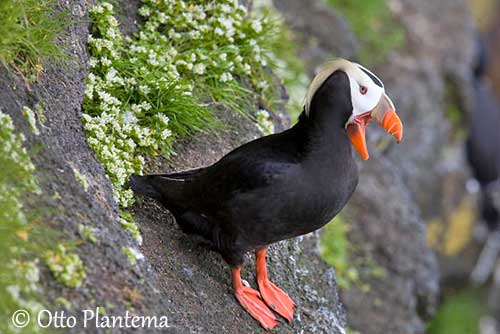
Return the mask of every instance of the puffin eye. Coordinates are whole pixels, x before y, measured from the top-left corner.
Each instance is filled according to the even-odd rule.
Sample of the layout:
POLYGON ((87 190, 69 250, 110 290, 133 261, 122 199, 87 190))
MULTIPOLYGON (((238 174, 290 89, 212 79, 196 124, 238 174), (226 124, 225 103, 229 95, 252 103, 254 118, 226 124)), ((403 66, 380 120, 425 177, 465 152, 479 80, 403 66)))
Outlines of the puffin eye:
POLYGON ((364 95, 368 92, 368 88, 365 86, 360 85, 360 92, 363 96, 364 95))

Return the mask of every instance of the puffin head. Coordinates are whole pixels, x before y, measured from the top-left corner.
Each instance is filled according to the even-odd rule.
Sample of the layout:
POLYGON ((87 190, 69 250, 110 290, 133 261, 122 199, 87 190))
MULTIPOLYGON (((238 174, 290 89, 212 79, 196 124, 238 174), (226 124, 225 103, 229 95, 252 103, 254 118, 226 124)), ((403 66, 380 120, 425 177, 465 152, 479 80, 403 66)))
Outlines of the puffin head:
POLYGON ((309 116, 313 99, 318 95, 328 95, 327 99, 336 95, 343 94, 349 105, 348 112, 344 117, 343 125, 352 144, 364 160, 369 159, 365 135, 365 129, 369 122, 373 119, 385 130, 396 138, 399 144, 403 136, 403 125, 395 110, 394 104, 385 92, 384 86, 380 79, 363 66, 343 59, 339 59, 327 63, 322 67, 311 83, 306 96, 304 108, 305 115, 309 116), (342 81, 337 74, 342 71, 345 75, 342 81))

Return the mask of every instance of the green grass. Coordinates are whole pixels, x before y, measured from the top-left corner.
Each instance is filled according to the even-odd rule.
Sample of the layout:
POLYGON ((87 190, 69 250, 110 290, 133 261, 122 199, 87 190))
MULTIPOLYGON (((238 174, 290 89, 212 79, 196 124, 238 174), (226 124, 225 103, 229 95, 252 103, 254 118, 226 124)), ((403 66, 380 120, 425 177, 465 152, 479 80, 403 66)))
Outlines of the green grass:
POLYGON ((429 325, 428 332, 430 334, 447 334, 451 333, 456 334, 479 334, 479 321, 482 314, 484 314, 485 308, 484 304, 482 302, 482 295, 480 291, 473 289, 469 289, 467 290, 458 292, 458 293, 446 298, 443 304, 432 321, 429 325))
POLYGON ((393 50, 402 47, 405 42, 405 32, 401 25, 397 22, 388 7, 386 0, 369 0, 363 1, 341 0, 326 0, 328 4, 340 12, 347 20, 350 24, 356 36, 361 43, 361 47, 359 55, 360 61, 367 66, 372 66, 384 61, 389 53, 393 50))
POLYGON ((285 68, 291 73, 285 83, 298 76, 300 62, 290 54, 292 49, 282 21, 268 9, 250 12, 236 1, 230 0, 212 1, 176 0, 158 3, 151 0, 143 0, 138 13, 145 18, 139 32, 133 36, 122 36, 113 6, 108 2, 100 2, 89 12, 93 23, 92 33, 89 39, 90 69, 83 106, 85 112, 83 119, 88 142, 103 165, 113 185, 115 197, 123 208, 133 203, 133 194, 127 186, 128 178, 132 173, 142 174, 146 156, 161 154, 168 157, 174 152, 173 144, 176 139, 202 132, 209 132, 221 125, 217 120, 214 104, 221 105, 255 120, 256 102, 265 109, 273 109, 280 100, 280 86, 271 69, 279 67, 285 68))
POLYGON ((0 3, 0 61, 5 67, 9 66, 13 68, 23 75, 30 81, 34 81, 39 73, 43 70, 42 62, 47 59, 62 56, 62 51, 54 42, 55 39, 69 23, 65 12, 57 11, 56 6, 58 1, 52 0, 2 0, 0 3))

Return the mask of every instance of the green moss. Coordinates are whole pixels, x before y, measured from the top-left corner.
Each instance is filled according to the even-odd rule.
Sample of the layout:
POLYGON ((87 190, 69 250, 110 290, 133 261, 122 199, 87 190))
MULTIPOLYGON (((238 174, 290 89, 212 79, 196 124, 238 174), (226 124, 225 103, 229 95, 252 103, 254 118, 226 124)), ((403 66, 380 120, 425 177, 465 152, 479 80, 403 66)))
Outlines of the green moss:
POLYGON ((405 32, 402 26, 396 21, 387 4, 386 0, 369 0, 365 1, 339 0, 326 0, 330 5, 344 15, 351 26, 361 45, 359 56, 361 62, 367 66, 372 66, 384 61, 388 54, 393 50, 402 47, 405 42, 405 32))
POLYGON ((350 243, 347 236, 349 229, 347 223, 339 216, 338 216, 323 228, 320 240, 320 248, 322 257, 331 265, 333 266, 336 272, 337 282, 340 288, 345 289, 349 289, 353 283, 359 282, 359 271, 352 265, 350 257, 350 243))
POLYGON ((445 299, 443 304, 438 311, 436 315, 429 325, 428 332, 430 334, 446 334, 450 333, 457 334, 479 334, 479 321, 481 316, 485 311, 485 306, 482 302, 482 295, 480 291, 473 289, 462 291, 445 299))
POLYGON ((71 302, 65 298, 63 297, 58 297, 57 299, 56 297, 55 303, 56 305, 61 307, 69 311, 73 309, 73 306, 71 302))
POLYGON ((141 233, 139 228, 135 221, 135 220, 131 214, 125 211, 121 210, 120 209, 119 216, 119 224, 128 231, 130 232, 139 245, 142 245, 142 241, 143 241, 141 233))
MULTIPOLYGON (((25 138, 22 134, 17 134, 11 118, 0 110, 0 249, 0 298, 0 332, 8 334, 13 333, 13 329, 9 327, 10 317, 14 311, 21 308, 26 309, 33 315, 41 308, 39 290, 39 272, 37 254, 46 247, 51 238, 40 225, 34 222, 36 217, 28 213, 24 207, 24 200, 41 192, 34 174, 35 169, 27 150, 23 147, 25 138)), ((29 326, 26 330, 31 333, 38 333, 37 328, 29 326)))
POLYGON ((39 130, 37 126, 36 117, 34 111, 30 108, 26 106, 24 106, 23 109, 23 115, 27 120, 31 129, 32 133, 38 136, 40 134, 39 130))
POLYGON ((35 110, 36 116, 38 120, 41 125, 44 125, 46 121, 45 112, 43 108, 43 103, 41 102, 37 104, 35 110))
POLYGON ((449 121, 453 129, 452 134, 452 139, 463 141, 465 138, 467 133, 466 128, 466 122, 465 113, 461 105, 461 99, 459 94, 459 90, 460 91, 452 81, 448 80, 445 87, 444 101, 445 105, 445 116, 449 121))
POLYGON ((80 236, 84 239, 82 240, 88 241, 94 244, 98 243, 97 242, 97 238, 94 231, 95 229, 89 226, 86 226, 82 224, 80 224, 78 225, 78 229, 80 236))
POLYGON ((72 170, 73 170, 74 176, 75 178, 82 187, 86 193, 88 190, 89 185, 88 182, 87 177, 79 172, 76 168, 73 167, 72 170))
POLYGON ((322 257, 333 266, 336 272, 337 282, 341 289, 348 289, 355 287, 365 293, 371 292, 371 286, 367 282, 375 279, 384 279, 387 275, 385 269, 379 266, 375 260, 369 256, 361 254, 355 250, 351 244, 348 236, 349 232, 349 227, 347 223, 341 216, 336 216, 333 221, 326 225, 322 231, 320 242, 320 249, 322 257))
POLYGON ((76 288, 81 286, 86 276, 84 264, 83 263, 78 255, 67 250, 66 246, 59 244, 55 251, 47 251, 45 257, 45 261, 51 272, 59 282, 69 287, 76 288))
POLYGON ((134 248, 130 247, 123 247, 122 249, 122 253, 127 256, 128 259, 131 265, 135 265, 136 264, 138 260, 142 260, 144 257, 144 256, 141 252, 134 248))
POLYGON ((54 42, 57 35, 68 26, 67 13, 56 11, 57 1, 53 0, 1 0, 0 5, 0 62, 7 66, 12 66, 27 77, 30 81, 34 81, 39 73, 42 71, 42 62, 48 58, 61 57, 62 53, 60 49, 54 42))

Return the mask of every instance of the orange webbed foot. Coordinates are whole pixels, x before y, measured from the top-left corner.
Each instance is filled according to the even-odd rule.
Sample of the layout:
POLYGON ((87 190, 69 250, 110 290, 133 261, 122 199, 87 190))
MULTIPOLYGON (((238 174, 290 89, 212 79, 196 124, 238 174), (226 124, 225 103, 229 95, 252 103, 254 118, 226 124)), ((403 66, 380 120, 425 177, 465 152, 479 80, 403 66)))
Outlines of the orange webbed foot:
POLYGON ((259 289, 261 293, 262 297, 267 305, 273 310, 289 321, 287 322, 291 322, 294 314, 295 308, 295 304, 291 298, 283 291, 274 284, 268 280, 263 281, 259 282, 259 289))
POLYGON ((266 261, 265 259, 267 248, 262 248, 256 251, 256 255, 257 259, 256 263, 257 279, 261 295, 266 304, 273 310, 291 322, 295 311, 295 304, 291 298, 283 291, 274 284, 268 280, 266 261))
POLYGON ((241 305, 253 318, 257 320, 265 330, 272 329, 279 324, 274 314, 262 300, 260 293, 256 290, 242 285, 240 273, 241 273, 241 268, 232 268, 232 276, 234 292, 236 298, 241 305))
POLYGON ((254 318, 259 322, 262 327, 267 330, 275 327, 279 324, 274 314, 268 307, 260 298, 260 295, 258 291, 247 287, 243 287, 235 291, 235 296, 243 308, 254 318))

